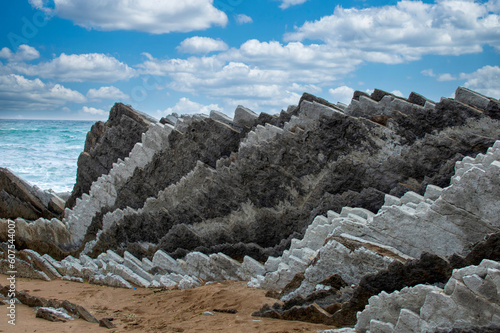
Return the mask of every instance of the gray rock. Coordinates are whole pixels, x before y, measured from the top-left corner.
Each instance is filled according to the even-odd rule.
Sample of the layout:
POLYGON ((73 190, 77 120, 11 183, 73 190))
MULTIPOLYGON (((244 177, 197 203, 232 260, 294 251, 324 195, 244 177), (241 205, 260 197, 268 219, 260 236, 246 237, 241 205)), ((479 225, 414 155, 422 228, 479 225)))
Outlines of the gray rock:
POLYGON ((141 287, 149 287, 150 282, 132 271, 131 269, 121 264, 119 264, 113 261, 109 261, 107 266, 106 273, 110 273, 121 276, 124 279, 129 282, 141 287))
POLYGON ((110 286, 113 287, 124 288, 133 289, 133 286, 121 276, 115 274, 109 273, 105 275, 101 274, 97 274, 92 277, 89 281, 90 283, 110 286))
MULTIPOLYGON (((34 268, 31 264, 23 260, 16 258, 14 265, 17 277, 21 277, 35 279, 39 279, 47 281, 51 281, 47 274, 34 268)), ((10 275, 8 272, 12 271, 11 265, 7 259, 0 259, 0 273, 10 275)))
POLYGON ((210 117, 211 119, 219 121, 226 124, 231 125, 233 124, 233 120, 229 117, 223 113, 215 110, 212 110, 210 113, 210 117))
POLYGON ((118 159, 123 159, 128 156, 135 144, 140 141, 143 133, 147 131, 149 124, 156 122, 156 120, 149 116, 134 109, 130 106, 121 103, 117 103, 111 108, 108 121, 104 123, 100 121, 93 125, 90 131, 87 135, 84 151, 78 158, 78 166, 76 183, 71 195, 67 202, 67 207, 72 207, 76 204, 76 199, 89 192, 92 183, 100 176, 109 172, 118 159))
POLYGON ((20 178, 7 168, 0 168, 0 218, 21 218, 29 220, 35 220, 41 217, 47 219, 60 218, 64 211, 64 201, 52 192, 44 191, 35 186, 33 186, 20 178))
POLYGON ((254 123, 258 116, 256 113, 249 109, 241 105, 237 105, 239 106, 236 108, 233 121, 238 125, 241 126, 251 127, 254 123))

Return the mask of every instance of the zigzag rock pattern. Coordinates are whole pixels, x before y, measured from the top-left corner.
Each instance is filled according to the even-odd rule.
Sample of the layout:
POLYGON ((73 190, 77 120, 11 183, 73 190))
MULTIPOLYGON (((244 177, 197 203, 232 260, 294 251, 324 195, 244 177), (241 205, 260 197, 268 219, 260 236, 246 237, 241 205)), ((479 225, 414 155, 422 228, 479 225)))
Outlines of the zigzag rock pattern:
MULTIPOLYGON (((221 251, 235 257, 256 252, 256 259, 282 250, 288 243, 283 241, 302 231, 318 213, 326 213, 325 206, 338 211, 344 206, 354 204, 375 212, 382 204, 385 192, 399 196, 413 187, 422 195, 427 184, 448 185, 455 161, 474 152, 484 152, 498 137, 497 121, 486 116, 475 106, 466 105, 459 101, 445 99, 435 107, 428 101, 426 107, 387 95, 378 102, 371 100, 374 104, 381 104, 385 110, 391 109, 392 115, 384 126, 361 116, 354 117, 347 114, 352 105, 344 112, 339 108, 305 95, 298 107, 288 110, 289 119, 279 123, 253 126, 251 131, 238 134, 238 126, 228 126, 228 134, 215 138, 212 130, 204 130, 203 126, 211 128, 221 120, 227 125, 230 121, 214 113, 211 120, 183 122, 184 133, 175 132, 169 136, 170 146, 155 155, 152 162, 135 172, 125 187, 118 193, 115 208, 101 210, 102 217, 94 222, 97 240, 86 248, 87 253, 97 254, 108 249, 117 249, 126 244, 132 252, 142 255, 139 247, 130 244, 152 243, 174 256, 182 256, 193 250, 209 253, 221 251), (174 157, 181 151, 187 153, 187 175, 174 157), (214 152, 199 148, 198 135, 206 136, 214 152), (382 104, 391 98, 394 103, 382 104), (405 106, 406 113, 397 111, 405 106)), ((224 133, 218 124, 218 132, 224 133)))
POLYGON ((146 131, 149 124, 157 121, 145 114, 138 112, 131 107, 117 102, 111 109, 108 121, 104 123, 100 122, 95 123, 87 135, 83 152, 79 155, 76 183, 71 194, 66 203, 67 207, 72 208, 76 202, 76 199, 81 197, 84 193, 88 193, 93 182, 97 180, 100 176, 109 172, 116 160, 125 158, 129 153, 136 143, 140 141, 142 133, 146 131))
MULTIPOLYGON (((276 292, 284 303, 264 307, 254 315, 327 323, 337 326, 356 326, 355 331, 421 332, 451 327, 460 328, 488 326, 499 321, 498 286, 499 256, 500 141, 499 102, 464 88, 457 88, 455 99, 443 99, 437 104, 413 92, 406 100, 376 89, 372 95, 356 92, 350 106, 334 105, 308 94, 303 95, 298 106, 292 106, 278 116, 258 114, 239 106, 233 119, 214 111, 209 116, 169 116, 158 122, 151 122, 128 156, 115 162, 107 173, 103 173, 60 219, 15 220, 17 246, 16 265, 19 275, 47 280, 57 278, 122 287, 163 287, 194 288, 207 281, 244 280, 251 286, 276 292), (464 300, 474 300, 479 308, 468 307, 464 300)), ((6 251, 0 251, 0 270, 6 272, 9 262, 6 251)), ((7 220, 0 220, 0 236, 7 240, 7 220)))
MULTIPOLYGON (((462 233, 446 236, 446 227, 441 232, 442 236, 460 240, 460 245, 452 250, 467 256, 461 259, 461 263, 476 263, 482 256, 498 260, 498 233, 480 242, 490 232, 489 228, 476 230, 473 226, 484 224, 495 225, 499 220, 491 217, 500 215, 499 207, 494 205, 500 195, 500 140, 485 153, 477 155, 474 159, 467 157, 456 163, 456 172, 449 187, 442 189, 429 185, 423 198, 410 191, 399 199, 387 195, 385 204, 376 215, 364 209, 345 207, 340 214, 329 212, 327 217, 318 216, 308 228, 302 240, 292 240, 292 244, 282 257, 268 259, 264 266, 247 255, 241 263, 222 253, 208 255, 198 252, 191 252, 182 259, 175 259, 159 249, 150 260, 144 257, 141 261, 127 251, 121 256, 110 250, 93 259, 82 253, 78 258, 70 256, 59 262, 46 254, 42 256, 31 250, 22 250, 16 254, 16 265, 20 276, 49 280, 55 278, 109 285, 122 288, 145 287, 177 287, 181 289, 197 287, 205 281, 232 280, 253 280, 248 284, 275 289, 290 280, 289 276, 302 274, 295 289, 290 285, 278 288, 289 291, 281 293, 285 306, 265 307, 257 315, 283 319, 304 320, 335 325, 352 325, 355 312, 360 311, 354 332, 376 331, 403 332, 428 332, 438 328, 480 326, 500 322, 500 300, 498 296, 500 263, 485 259, 477 266, 470 266, 451 272, 451 264, 437 255, 424 253, 429 250, 443 256, 453 254, 451 249, 441 253, 440 241, 426 241, 427 247, 420 251, 420 259, 414 260, 403 251, 415 251, 414 247, 402 248, 396 236, 391 243, 383 245, 344 232, 343 226, 357 223, 370 228, 379 219, 391 220, 392 216, 386 214, 389 208, 411 213, 415 218, 404 224, 408 231, 413 230, 425 235, 425 214, 418 214, 418 206, 425 202, 426 211, 440 211, 435 207, 452 206, 465 211, 464 207, 472 207, 471 199, 482 201, 485 209, 474 210, 474 217, 463 218, 464 214, 447 214, 447 224, 462 226, 462 233), (319 294, 327 311, 315 303, 305 307, 298 307, 297 295, 303 300, 319 294), (436 286, 418 284, 447 282, 444 290, 436 286), (347 284, 358 285, 354 291, 347 284)), ((8 261, 4 252, 0 264, 7 271, 8 261)), ((415 245, 419 240, 407 236, 406 245, 412 238, 415 245)), ((435 223, 445 223, 437 218, 435 223)))
POLYGON ((429 183, 442 187, 448 185, 454 163, 464 156, 486 151, 500 135, 499 127, 491 104, 499 103, 460 87, 456 99, 444 99, 436 104, 413 95, 405 100, 377 90, 369 97, 355 93, 352 103, 345 109, 305 93, 299 104, 278 116, 258 115, 240 106, 234 120, 226 119, 213 111, 210 119, 200 116, 170 118, 171 124, 152 123, 126 158, 115 163, 109 173, 98 178, 72 209, 66 209, 63 221, 40 219, 33 223, 18 219, 20 241, 26 244, 33 243, 55 255, 61 251, 84 251, 89 254, 96 255, 109 249, 127 249, 139 256, 150 255, 151 250, 160 248, 178 258, 194 250, 206 253, 223 252, 236 258, 249 254, 260 260, 279 253, 289 245, 289 241, 303 232, 317 214, 325 214, 328 209, 338 212, 345 206, 357 206, 375 212, 384 203, 384 193, 399 196, 411 189, 422 195, 429 183))

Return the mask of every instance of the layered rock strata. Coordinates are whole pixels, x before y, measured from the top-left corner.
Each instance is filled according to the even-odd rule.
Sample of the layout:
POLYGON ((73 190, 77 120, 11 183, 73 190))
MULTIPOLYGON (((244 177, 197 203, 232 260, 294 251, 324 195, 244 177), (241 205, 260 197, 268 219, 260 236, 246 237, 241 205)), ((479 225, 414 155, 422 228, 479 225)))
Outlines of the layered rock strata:
POLYGON ((52 218, 61 218, 64 211, 64 200, 60 198, 57 194, 51 191, 45 191, 28 183, 17 176, 10 170, 6 168, 0 168, 0 218, 21 218, 29 220, 35 220, 39 218, 51 219, 52 218))
POLYGON ((121 103, 117 103, 111 108, 108 121, 95 123, 87 135, 84 148, 78 159, 78 166, 76 178, 76 183, 71 194, 66 203, 67 208, 72 208, 75 204, 77 198, 81 198, 82 194, 88 194, 92 184, 95 181, 102 175, 108 174, 115 162, 128 156, 135 144, 141 140, 142 133, 147 130, 149 125, 158 121, 149 116, 134 109, 130 106, 121 103))
MULTIPOLYGON (((182 259, 174 259, 162 250, 157 250, 151 260, 145 258, 139 259, 126 250, 122 257, 109 249, 94 259, 82 254, 77 258, 70 256, 59 262, 46 254, 42 256, 31 250, 22 250, 16 254, 16 266, 20 275, 48 280, 61 277, 68 280, 103 284, 127 288, 138 287, 168 287, 177 286, 182 289, 200 286, 204 281, 233 280, 251 280, 250 285, 287 290, 280 295, 285 304, 263 308, 258 315, 282 319, 303 320, 326 323, 339 326, 356 324, 356 332, 384 330, 391 332, 413 331, 420 332, 449 327, 460 328, 490 326, 499 321, 500 311, 496 288, 499 263, 485 258, 499 260, 498 249, 498 217, 500 213, 497 203, 500 196, 500 140, 484 153, 464 158, 455 164, 455 172, 448 187, 444 188, 429 184, 423 196, 407 191, 400 199, 386 194, 384 206, 376 213, 360 208, 344 207, 339 214, 331 211, 325 216, 318 216, 307 229, 302 239, 292 239, 290 248, 279 258, 270 257, 264 265, 247 256, 240 263, 222 253, 207 255, 196 251, 191 252, 182 259), (415 235, 426 235, 432 226, 442 226, 433 232, 441 237, 427 237, 424 242, 415 235), (452 267, 479 264, 451 272, 452 267), (404 227, 406 232, 396 232, 397 227, 404 227), (357 325, 355 316, 357 311, 363 311, 358 316, 357 325), (471 299, 478 306, 470 307, 471 299)), ((4 252, 0 267, 6 267, 8 262, 4 252)))
POLYGON ((453 271, 452 276, 443 288, 426 285, 419 285, 415 287, 403 289, 390 294, 382 293, 369 299, 369 303, 363 311, 358 314, 358 319, 354 332, 375 332, 379 331, 390 332, 430 332, 446 328, 462 328, 488 326, 492 324, 500 324, 500 262, 484 260, 477 266, 470 266, 453 271))
MULTIPOLYGON (((199 161, 187 175, 156 193, 149 191, 146 195, 151 196, 142 207, 138 207, 145 196, 130 205, 134 208, 107 212, 103 219, 103 230, 97 242, 87 249, 101 252, 109 248, 117 249, 122 244, 146 242, 153 243, 175 256, 182 256, 195 249, 206 253, 222 251, 236 257, 248 254, 253 243, 266 250, 260 258, 281 250, 287 243, 281 243, 297 232, 301 232, 318 213, 326 213, 325 206, 340 212, 342 205, 360 204, 374 212, 383 204, 384 193, 400 196, 411 188, 421 195, 430 182, 442 187, 448 185, 455 160, 476 151, 484 152, 498 137, 498 124, 475 105, 467 105, 457 100, 445 99, 436 104, 429 102, 424 106, 388 95, 379 98, 382 93, 377 90, 370 102, 378 107, 369 114, 367 106, 357 106, 358 113, 365 109, 365 114, 355 114, 353 103, 343 112, 341 108, 317 101, 306 94, 297 107, 289 110, 296 115, 279 125, 255 126, 239 143, 239 147, 228 156, 220 158, 215 165, 199 161), (368 115, 381 110, 389 114, 385 125, 367 119, 368 115), (240 243, 242 247, 235 249, 234 244, 240 243)), ((149 183, 145 174, 163 172, 159 163, 149 165, 138 183, 149 183)), ((132 192, 142 193, 136 188, 123 197, 133 198, 132 192)), ((212 117, 222 120, 214 111, 212 117)))
POLYGON ((23 244, 36 244, 42 253, 52 246, 64 251, 83 251, 94 256, 109 249, 128 250, 138 256, 150 255, 157 249, 162 249, 176 257, 182 257, 194 250, 208 254, 222 252, 238 259, 249 253, 259 260, 278 253, 290 246, 290 240, 300 235, 318 214, 325 214, 329 209, 339 213, 344 206, 355 206, 375 212, 383 205, 385 193, 400 197, 410 189, 422 196, 427 185, 447 186, 456 160, 485 151, 500 135, 499 122, 482 108, 485 104, 468 97, 472 92, 459 87, 456 99, 444 99, 437 104, 414 96, 405 100, 377 90, 370 97, 358 93, 348 107, 337 106, 305 93, 298 104, 277 116, 257 115, 241 107, 234 119, 222 121, 215 111, 211 117, 175 117, 175 126, 152 123, 127 158, 116 162, 109 173, 98 178, 71 210, 67 208, 63 221, 40 219, 33 223, 18 218, 19 237, 23 244))

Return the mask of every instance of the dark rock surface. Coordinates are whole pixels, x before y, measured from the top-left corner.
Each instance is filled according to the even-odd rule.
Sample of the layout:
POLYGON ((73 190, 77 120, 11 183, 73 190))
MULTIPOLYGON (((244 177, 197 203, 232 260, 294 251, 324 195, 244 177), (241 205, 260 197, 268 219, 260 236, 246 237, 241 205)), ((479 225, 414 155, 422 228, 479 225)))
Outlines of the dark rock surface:
POLYGON ((116 328, 116 325, 113 324, 110 320, 111 319, 104 318, 99 321, 99 325, 100 327, 104 327, 108 329, 116 328))
MULTIPOLYGON (((68 313, 73 315, 77 317, 92 323, 98 323, 99 321, 87 310, 83 307, 79 305, 70 302, 66 300, 61 301, 54 299, 46 299, 41 297, 29 295, 26 291, 20 291, 15 293, 17 298, 21 303, 30 307, 44 307, 61 308, 65 309, 68 313)), ((7 285, 2 287, 0 284, 0 294, 7 297, 10 287, 7 285)))
POLYGON ((127 249, 128 243, 151 242, 171 254, 197 250, 208 253, 240 243, 260 247, 260 257, 283 250, 291 234, 303 232, 314 217, 329 210, 339 211, 344 206, 361 207, 374 211, 381 207, 385 193, 401 196, 410 189, 422 195, 428 183, 446 188, 453 173, 455 162, 467 156, 483 153, 500 137, 499 121, 491 118, 480 109, 452 99, 444 99, 434 106, 422 107, 422 98, 412 97, 417 104, 381 91, 376 90, 371 100, 372 109, 364 105, 368 97, 359 93, 360 102, 350 105, 344 115, 335 105, 305 93, 297 107, 293 107, 278 117, 259 116, 255 124, 262 120, 270 120, 278 127, 284 128, 294 115, 302 118, 271 139, 244 146, 246 132, 242 131, 239 138, 233 127, 225 130, 213 120, 193 121, 184 134, 172 132, 170 148, 157 153, 152 163, 139 170, 118 193, 117 208, 128 206, 142 209, 124 216, 121 222, 104 232, 94 248, 94 255, 109 249, 127 249), (326 106, 330 111, 321 115, 306 117, 308 113, 321 112, 326 106), (221 128, 221 135, 209 134, 207 128, 221 128), (388 117, 383 121, 371 121, 374 116, 388 117), (143 207, 146 197, 156 198, 143 207), (209 141, 212 148, 200 141, 201 137, 209 141))
MULTIPOLYGON (((418 284, 426 284, 445 283, 451 275, 452 271, 452 267, 449 262, 433 254, 425 253, 418 259, 409 261, 404 264, 396 261, 390 264, 388 268, 372 274, 368 274, 364 276, 354 290, 351 297, 342 302, 343 294, 335 290, 329 294, 336 293, 338 302, 332 302, 329 304, 324 304, 324 310, 327 314, 326 308, 332 312, 330 315, 321 317, 315 316, 314 319, 308 320, 308 316, 303 315, 311 312, 311 305, 316 304, 317 300, 326 297, 322 294, 304 299, 293 299, 289 301, 282 306, 277 303, 271 308, 267 305, 253 315, 273 318, 317 322, 318 318, 323 318, 323 323, 340 327, 347 326, 353 326, 356 322, 356 313, 364 309, 370 297, 384 291, 388 293, 410 286, 414 286, 418 284), (290 310, 290 305, 294 305, 290 310)), ((338 277, 333 277, 331 281, 338 281, 338 277)))
POLYGON ((36 318, 39 318, 54 322, 66 322, 66 320, 56 315, 52 312, 49 310, 42 308, 41 308, 36 311, 36 318))
POLYGON ((111 108, 109 118, 105 123, 101 122, 94 124, 87 135, 84 150, 80 155, 78 159, 77 179, 71 195, 67 202, 66 206, 70 208, 74 206, 76 199, 89 192, 92 182, 102 175, 107 174, 118 159, 123 159, 128 156, 134 145, 141 140, 141 136, 148 128, 149 124, 157 121, 147 115, 139 112, 135 110, 130 106, 121 103, 117 103, 111 108))
POLYGON ((0 168, 0 218, 9 218, 14 219, 19 217, 29 220, 35 220, 41 217, 48 219, 56 218, 60 218, 64 211, 64 204, 63 200, 53 193, 45 191, 31 185, 17 176, 11 170, 4 168, 0 168))

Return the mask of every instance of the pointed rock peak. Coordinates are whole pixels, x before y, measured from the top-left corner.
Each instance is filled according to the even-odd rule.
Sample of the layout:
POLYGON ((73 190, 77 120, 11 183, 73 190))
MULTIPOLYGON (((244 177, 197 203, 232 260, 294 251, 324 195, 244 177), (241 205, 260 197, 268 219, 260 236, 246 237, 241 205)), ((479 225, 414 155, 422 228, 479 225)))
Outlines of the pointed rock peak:
POLYGON ((393 94, 376 88, 371 95, 371 99, 372 99, 378 102, 381 101, 384 96, 390 96, 398 99, 405 100, 406 100, 405 98, 398 96, 397 96, 393 94))
POLYGON ((299 102, 299 108, 301 104, 305 99, 305 101, 314 102, 321 104, 334 109, 338 109, 338 106, 335 105, 324 99, 313 95, 308 93, 303 93, 303 94, 299 102))
POLYGON ((151 123, 155 123, 159 121, 158 120, 145 113, 135 110, 132 106, 121 103, 115 103, 113 107, 111 108, 108 123, 113 124, 118 123, 123 115, 125 115, 133 119, 138 122, 148 125, 151 123))
POLYGON ((257 114, 251 110, 239 104, 235 111, 234 119, 234 123, 239 124, 237 125, 251 127, 256 119, 259 118, 257 114))
POLYGON ((352 99, 360 101, 359 100, 359 98, 360 96, 364 96, 368 98, 371 98, 369 94, 365 92, 356 90, 353 94, 353 95, 352 99))
POLYGON ((233 120, 225 114, 219 111, 213 110, 211 110, 209 118, 228 124, 232 124, 233 122, 233 120))
POLYGON ((408 98, 408 101, 411 103, 422 106, 425 106, 426 102, 429 102, 433 104, 437 104, 435 102, 417 93, 413 92, 411 92, 408 98))

